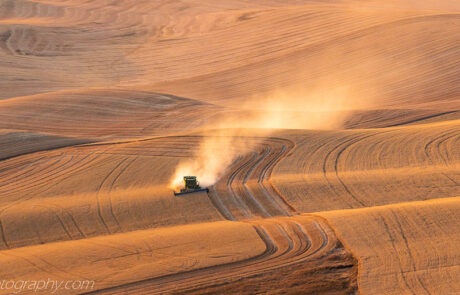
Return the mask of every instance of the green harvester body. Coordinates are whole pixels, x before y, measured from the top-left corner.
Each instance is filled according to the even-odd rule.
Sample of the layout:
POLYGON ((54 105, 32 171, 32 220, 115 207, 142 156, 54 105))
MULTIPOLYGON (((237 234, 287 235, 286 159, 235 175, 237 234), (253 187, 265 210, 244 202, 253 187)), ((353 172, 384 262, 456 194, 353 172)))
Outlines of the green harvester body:
POLYGON ((179 191, 181 192, 174 192, 174 196, 175 194, 176 196, 186 194, 198 192, 209 192, 209 188, 202 188, 200 187, 196 176, 184 176, 183 178, 184 184, 184 188, 179 191))

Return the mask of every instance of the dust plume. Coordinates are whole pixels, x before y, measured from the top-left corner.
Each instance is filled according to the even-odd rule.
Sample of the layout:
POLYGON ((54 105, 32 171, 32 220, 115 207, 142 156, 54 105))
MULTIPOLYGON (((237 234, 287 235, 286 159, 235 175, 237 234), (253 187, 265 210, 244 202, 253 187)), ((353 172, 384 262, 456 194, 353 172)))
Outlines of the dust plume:
POLYGON ((337 88, 305 94, 298 90, 294 92, 277 91, 262 97, 253 97, 248 102, 219 119, 219 122, 214 122, 204 134, 203 139, 193 158, 179 163, 174 174, 170 187, 177 190, 182 184, 183 176, 193 175, 197 177, 202 187, 207 187, 215 184, 237 158, 252 151, 261 140, 257 141, 256 138, 267 137, 277 129, 333 129, 340 128, 346 116, 351 110, 364 107, 352 98, 347 88, 337 88))
POLYGON ((241 134, 238 130, 230 129, 222 129, 215 131, 211 131, 211 134, 204 136, 193 158, 182 162, 178 165, 174 174, 170 187, 176 190, 183 184, 183 176, 187 176, 192 175, 197 177, 202 187, 207 187, 216 183, 239 154, 248 152, 250 148, 255 146, 249 139, 241 134))

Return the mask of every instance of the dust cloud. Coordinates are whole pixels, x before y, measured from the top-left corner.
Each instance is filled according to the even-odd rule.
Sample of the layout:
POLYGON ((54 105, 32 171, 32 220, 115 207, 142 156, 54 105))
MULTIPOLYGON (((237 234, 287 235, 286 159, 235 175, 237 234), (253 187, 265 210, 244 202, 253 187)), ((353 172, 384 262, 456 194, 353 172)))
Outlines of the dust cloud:
POLYGON ((237 157, 241 153, 248 152, 254 145, 245 137, 240 135, 238 130, 228 129, 213 130, 211 135, 204 136, 202 141, 193 158, 189 160, 180 163, 177 167, 170 187, 176 190, 183 184, 183 176, 193 175, 197 177, 202 187, 207 187, 215 184, 226 171, 226 170, 237 157))
POLYGON ((352 98, 350 91, 345 88, 335 88, 306 94, 301 91, 290 92, 282 91, 276 91, 263 97, 252 97, 238 109, 221 118, 204 132, 203 139, 193 158, 180 162, 173 176, 170 187, 177 191, 183 184, 183 176, 193 175, 197 177, 202 187, 208 187, 213 185, 221 178, 236 159, 256 148, 257 142, 253 138, 270 136, 276 129, 340 129, 345 119, 351 110, 367 107, 352 98))

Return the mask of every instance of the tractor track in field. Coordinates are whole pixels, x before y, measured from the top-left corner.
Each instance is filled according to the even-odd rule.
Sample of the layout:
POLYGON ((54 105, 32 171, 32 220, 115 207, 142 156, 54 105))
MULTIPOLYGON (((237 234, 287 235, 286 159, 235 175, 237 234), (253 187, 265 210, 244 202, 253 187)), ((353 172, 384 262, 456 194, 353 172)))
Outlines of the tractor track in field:
POLYGON ((270 181, 270 177, 274 167, 281 159, 289 155, 295 144, 288 140, 277 138, 266 138, 259 147, 237 161, 220 181, 210 189, 208 196, 211 202, 225 219, 250 224, 265 244, 265 251, 259 255, 243 260, 164 276, 97 291, 94 293, 109 294, 156 294, 193 292, 199 290, 205 290, 210 287, 223 286, 245 279, 257 277, 271 271, 288 267, 324 258, 341 246, 334 233, 323 219, 315 216, 300 216, 296 211, 276 189, 270 181))
POLYGON ((324 159, 322 167, 324 178, 333 192, 337 193, 336 189, 334 185, 329 178, 328 174, 329 172, 327 168, 329 161, 330 157, 336 152, 335 157, 329 162, 333 162, 332 168, 335 179, 340 183, 340 187, 344 190, 351 199, 349 200, 344 200, 350 208, 354 208, 349 201, 352 201, 353 203, 358 204, 359 207, 365 207, 364 202, 357 197, 351 190, 348 186, 342 179, 339 173, 338 164, 340 158, 345 151, 355 144, 364 140, 391 131, 385 131, 387 132, 380 133, 361 136, 357 137, 353 136, 347 138, 342 142, 333 148, 329 150, 324 159))
POLYGON ((217 205, 217 209, 226 218, 232 220, 226 217, 230 214, 224 212, 230 212, 231 216, 238 220, 242 220, 258 218, 268 218, 278 216, 291 216, 297 214, 295 209, 286 200, 281 194, 279 194, 270 181, 271 174, 274 167, 283 157, 287 156, 294 147, 294 143, 287 140, 275 138, 269 138, 261 144, 260 150, 253 151, 238 162, 232 168, 218 183, 211 188, 209 196, 213 204, 217 205))
MULTIPOLYGON (((62 166, 58 169, 52 168, 63 159, 58 159, 58 161, 51 164, 45 167, 42 171, 46 171, 46 175, 41 175, 38 179, 27 177, 23 177, 17 186, 20 184, 21 191, 24 195, 31 190, 34 190, 34 194, 46 192, 49 188, 43 188, 43 190, 36 190, 37 186, 40 188, 43 183, 47 183, 52 182, 51 186, 55 185, 60 181, 66 179, 69 175, 81 170, 91 164, 95 161, 97 157, 90 159, 91 154, 87 154, 89 155, 84 156, 77 160, 73 161, 74 157, 75 156, 71 156, 71 160, 67 161, 66 164, 71 163, 68 167, 62 166)), ((1 208, 0 209, 0 214, 9 208, 22 202, 30 199, 34 197, 33 194, 26 197, 22 197, 1 208)), ((0 190, 0 193, 5 193, 12 190, 9 186, 5 186, 6 190, 0 190)))
MULTIPOLYGON (((459 137, 459 130, 454 130, 452 131, 448 131, 441 134, 427 142, 424 147, 424 152, 430 164, 435 164, 436 161, 429 151, 431 145, 435 145, 437 147, 432 150, 437 152, 437 156, 441 159, 443 164, 448 167, 449 163, 448 158, 449 154, 450 153, 446 153, 446 157, 442 154, 441 149, 441 145, 450 139, 454 137, 459 137)), ((458 187, 458 182, 454 180, 451 176, 444 172, 440 173, 445 177, 451 182, 458 187)))
MULTIPOLYGON (((109 218, 104 218, 104 214, 103 208, 109 208, 111 214, 107 214, 110 218, 115 224, 116 226, 120 226, 112 211, 112 206, 110 196, 110 191, 105 197, 103 201, 101 194, 106 183, 112 175, 114 175, 118 168, 123 167, 123 164, 128 161, 129 158, 124 158, 114 166, 111 170, 104 178, 97 189, 96 200, 97 215, 99 220, 109 234, 112 233, 106 220, 109 218)), ((121 169, 120 175, 123 170, 121 169)), ((108 189, 111 190, 111 188, 108 189)))

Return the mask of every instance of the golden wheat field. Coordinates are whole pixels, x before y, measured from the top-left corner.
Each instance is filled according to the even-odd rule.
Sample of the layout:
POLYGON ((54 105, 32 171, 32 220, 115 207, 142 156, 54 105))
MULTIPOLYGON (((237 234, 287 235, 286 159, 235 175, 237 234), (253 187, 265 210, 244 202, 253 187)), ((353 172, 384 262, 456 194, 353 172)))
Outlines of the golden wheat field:
POLYGON ((0 294, 441 294, 460 294, 460 2, 456 0, 221 0, 0 0, 0 294), (199 184, 186 187, 183 176, 196 176, 199 184), (196 190, 200 191, 176 195, 182 189, 196 190))

